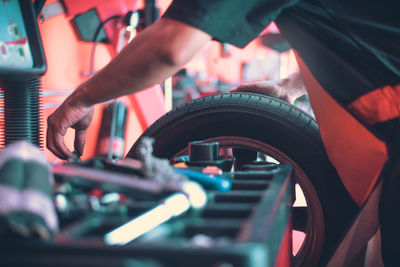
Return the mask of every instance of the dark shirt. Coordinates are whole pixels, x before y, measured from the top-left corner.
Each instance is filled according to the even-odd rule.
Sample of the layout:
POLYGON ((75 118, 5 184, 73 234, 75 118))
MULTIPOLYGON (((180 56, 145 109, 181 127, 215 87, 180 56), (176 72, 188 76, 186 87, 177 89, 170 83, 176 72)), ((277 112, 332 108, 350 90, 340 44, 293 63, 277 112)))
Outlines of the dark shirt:
POLYGON ((183 22, 206 32, 218 41, 230 43, 239 47, 243 47, 257 36, 270 23, 274 21, 293 47, 300 55, 323 87, 342 104, 346 105, 358 97, 374 89, 388 85, 395 85, 400 83, 400 1, 396 0, 320 0, 307 0, 301 1, 291 0, 175 0, 163 16, 183 22), (327 60, 329 56, 335 60, 327 60))

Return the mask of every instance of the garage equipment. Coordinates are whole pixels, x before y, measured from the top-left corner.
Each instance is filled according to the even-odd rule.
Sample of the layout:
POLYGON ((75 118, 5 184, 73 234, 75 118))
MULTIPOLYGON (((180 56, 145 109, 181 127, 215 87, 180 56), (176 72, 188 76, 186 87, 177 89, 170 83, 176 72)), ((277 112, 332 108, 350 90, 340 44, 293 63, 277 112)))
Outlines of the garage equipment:
MULTIPOLYGON (((225 192, 210 189, 206 191, 208 201, 204 206, 193 207, 188 193, 179 186, 161 186, 154 181, 148 181, 137 175, 132 175, 136 170, 124 172, 108 165, 108 170, 88 168, 77 163, 54 167, 56 204, 60 227, 60 231, 51 242, 42 242, 38 240, 0 240, 0 261, 6 265, 99 265, 123 266, 139 264, 149 266, 290 266, 291 252, 290 217, 293 198, 292 171, 292 167, 264 162, 258 162, 241 170, 222 173, 223 177, 231 182, 231 191, 225 192), (269 166, 260 171, 262 165, 269 166)), ((193 172, 200 171, 205 168, 191 167, 193 172)), ((217 174, 214 179, 220 179, 217 174)))

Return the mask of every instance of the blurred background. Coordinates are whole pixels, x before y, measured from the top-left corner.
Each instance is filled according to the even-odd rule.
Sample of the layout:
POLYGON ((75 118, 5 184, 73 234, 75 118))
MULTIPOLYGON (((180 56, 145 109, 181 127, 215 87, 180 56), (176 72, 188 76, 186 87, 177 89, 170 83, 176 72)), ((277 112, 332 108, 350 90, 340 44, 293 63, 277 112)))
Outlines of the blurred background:
MULTIPOLYGON (((161 84, 127 97, 123 97, 111 106, 107 103, 96 106, 93 120, 88 132, 83 159, 99 154, 104 154, 109 146, 107 137, 110 129, 110 116, 116 113, 118 123, 114 133, 115 137, 113 147, 117 155, 124 155, 143 131, 158 118, 176 106, 199 97, 228 91, 242 82, 279 79, 297 70, 297 65, 292 51, 286 42, 280 35, 275 25, 271 24, 262 34, 243 49, 213 41, 198 53, 192 61, 172 77, 161 84)), ((62 1, 48 0, 45 5, 39 18, 39 27, 42 38, 47 61, 47 71, 42 80, 43 84, 44 119, 46 119, 75 88, 104 66, 138 33, 153 21, 161 16, 170 4, 171 0, 117 0, 113 1, 95 0, 86 1, 66 0, 62 1), (121 19, 111 19, 115 15, 127 18, 130 13, 130 23, 123 23, 121 19), (96 36, 96 30, 101 29, 96 36)), ((66 136, 67 144, 72 149, 74 131, 69 131, 66 136)), ((52 163, 57 158, 46 149, 46 155, 52 163)))

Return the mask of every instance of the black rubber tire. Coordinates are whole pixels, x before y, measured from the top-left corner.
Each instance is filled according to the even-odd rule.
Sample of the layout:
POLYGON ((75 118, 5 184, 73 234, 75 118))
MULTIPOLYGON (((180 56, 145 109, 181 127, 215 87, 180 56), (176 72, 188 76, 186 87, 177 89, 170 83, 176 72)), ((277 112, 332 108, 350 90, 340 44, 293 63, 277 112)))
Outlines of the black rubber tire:
MULTIPOLYGON (((336 243, 356 211, 356 205, 346 191, 334 168, 330 163, 326 155, 315 120, 309 115, 296 107, 278 99, 267 96, 250 93, 228 93, 200 98, 176 108, 159 119, 144 132, 142 136, 150 136, 155 138, 154 153, 157 157, 170 158, 186 147, 190 141, 229 136, 239 136, 267 144, 288 156, 304 173, 306 177, 306 184, 311 184, 316 192, 317 200, 311 200, 322 207, 324 231, 318 231, 325 236, 314 236, 313 239, 324 240, 323 247, 310 249, 305 253, 313 253, 318 249, 321 253, 321 259, 325 259, 336 243)), ((309 266, 316 265, 315 259, 309 261, 306 254, 304 262, 295 261, 297 266, 309 266)), ((128 157, 135 157, 136 142, 128 154, 128 157)), ((307 194, 304 192, 308 203, 307 194)))

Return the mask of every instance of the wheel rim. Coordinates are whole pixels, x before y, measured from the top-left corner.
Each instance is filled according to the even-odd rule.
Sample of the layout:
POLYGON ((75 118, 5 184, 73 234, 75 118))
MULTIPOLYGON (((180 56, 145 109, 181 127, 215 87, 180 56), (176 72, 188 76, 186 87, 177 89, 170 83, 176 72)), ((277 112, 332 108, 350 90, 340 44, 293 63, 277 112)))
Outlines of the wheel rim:
MULTIPOLYGON (((293 264, 295 266, 313 266, 317 265, 321 254, 324 241, 324 233, 325 229, 322 208, 317 194, 311 182, 306 175, 303 170, 299 167, 297 163, 284 153, 272 146, 260 141, 244 137, 232 136, 222 136, 205 139, 202 140, 207 141, 218 141, 221 148, 237 148, 253 150, 270 156, 278 161, 279 163, 292 165, 294 168, 294 173, 296 181, 302 190, 307 204, 307 222, 304 240, 298 252, 294 257, 293 264)), ((188 154, 188 150, 186 146, 172 157, 173 158, 188 154)))

